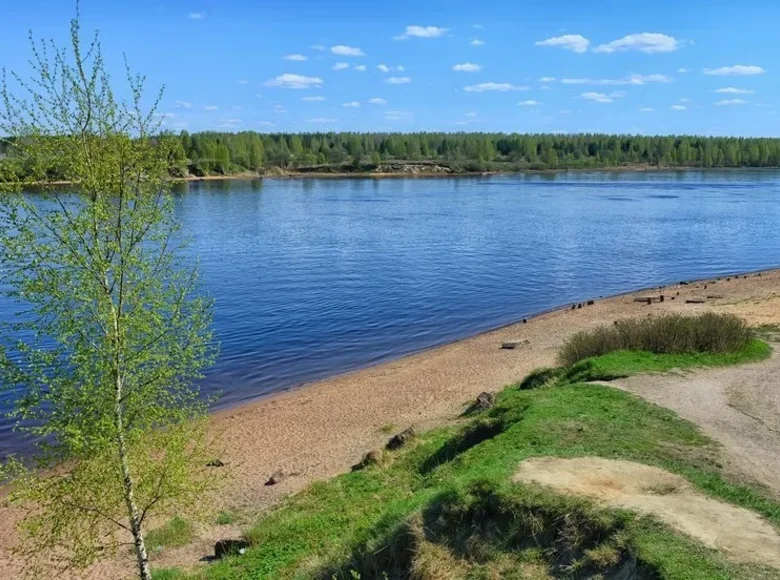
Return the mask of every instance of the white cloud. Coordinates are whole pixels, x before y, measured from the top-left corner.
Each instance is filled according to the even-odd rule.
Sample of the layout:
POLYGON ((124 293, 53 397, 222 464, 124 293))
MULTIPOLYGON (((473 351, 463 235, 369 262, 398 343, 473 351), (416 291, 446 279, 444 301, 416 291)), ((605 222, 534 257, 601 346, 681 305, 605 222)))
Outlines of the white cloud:
POLYGON ((270 121, 259 121, 258 120, 257 125, 262 126, 272 126, 274 123, 270 121))
POLYGON ((580 35, 574 35, 568 34, 562 36, 552 37, 542 41, 538 41, 534 44, 537 46, 543 46, 558 47, 578 53, 582 53, 586 52, 591 42, 586 38, 580 35))
POLYGON ((396 121, 401 120, 406 121, 411 120, 412 116, 411 112, 403 111, 386 111, 385 116, 385 120, 392 120, 396 121))
POLYGON ((190 12, 188 15, 189 18, 195 20, 199 20, 205 18, 205 12, 190 12))
POLYGON ((283 60, 294 61, 299 61, 299 62, 308 60, 308 59, 305 55, 299 54, 289 54, 282 57, 283 60))
POLYGON ((387 103, 388 102, 384 99, 380 98, 373 98, 368 100, 369 105, 370 104, 381 105, 386 105, 387 103))
POLYGON ((241 111, 243 106, 235 105, 230 108, 235 111, 241 111))
POLYGON ((480 46, 484 46, 486 43, 482 40, 478 38, 474 38, 468 43, 472 46, 478 47, 480 46))
POLYGON ((732 87, 728 87, 724 88, 721 88, 714 91, 715 93, 734 94, 753 94, 755 91, 748 89, 743 89, 732 87))
POLYGON ((354 69, 360 72, 365 72, 366 70, 366 66, 364 65, 358 65, 354 66, 354 69))
POLYGON ((542 83, 546 83, 555 82, 557 78, 553 77, 546 76, 538 79, 538 82, 542 83))
POLYGON ((385 78, 384 82, 390 84, 407 84, 412 82, 412 79, 408 77, 390 77, 386 79, 385 78))
POLYGON ((573 111, 566 109, 564 109, 559 111, 560 114, 571 114, 572 112, 573 111))
POLYGON ((311 45, 310 48, 317 51, 325 51, 326 49, 327 48, 323 45, 318 45, 320 44, 316 45, 311 45))
POLYGON ((608 53, 621 52, 634 50, 648 54, 655 53, 676 51, 681 45, 680 41, 669 35, 658 33, 640 33, 638 34, 631 34, 619 39, 596 47, 593 52, 608 53))
POLYGON ((326 101, 325 97, 321 96, 305 96, 307 97, 302 97, 302 100, 308 102, 317 102, 326 101))
POLYGON ((539 101, 533 100, 526 100, 524 101, 518 102, 519 107, 520 106, 537 106, 541 104, 539 101))
POLYGON ((337 71, 348 69, 351 66, 347 63, 343 62, 338 62, 333 65, 332 70, 337 71))
POLYGON ((762 67, 754 65, 735 65, 733 66, 722 67, 715 69, 704 69, 704 74, 720 76, 725 76, 734 75, 741 76, 762 74, 766 71, 762 67))
POLYGON ((444 35, 449 29, 432 26, 421 26, 413 25, 411 26, 407 26, 404 33, 393 38, 396 40, 405 40, 411 37, 422 38, 435 38, 444 35))
POLYGON ((219 127, 222 128, 236 128, 242 124, 242 120, 233 118, 226 119, 221 119, 219 127))
POLYGON ((286 113, 288 112, 284 105, 280 104, 276 104, 272 106, 274 113, 286 113))
POLYGON ((183 101, 175 101, 174 106, 178 109, 189 109, 193 106, 191 102, 183 101))
POLYGON ((469 112, 464 115, 467 117, 473 118, 478 116, 478 113, 474 112, 469 112))
POLYGON ((681 103, 689 103, 690 101, 690 99, 688 98, 680 98, 679 101, 681 103))
POLYGON ((748 103, 743 99, 736 98, 732 99, 726 99, 713 103, 717 106, 739 105, 743 105, 748 103))
POLYGON ((675 111, 686 111, 688 110, 687 106, 683 105, 673 105, 669 108, 675 111))
POLYGON ((603 79, 581 78, 565 78, 560 80, 564 84, 569 84, 580 85, 585 84, 589 85, 602 86, 640 85, 656 82, 667 83, 672 82, 672 78, 668 76, 660 74, 649 74, 645 75, 637 74, 633 74, 621 79, 603 79))
POLYGON ((245 85, 249 84, 249 81, 245 79, 242 79, 237 81, 237 83, 240 85, 245 85))
POLYGON ((337 122, 337 119, 333 118, 327 118, 319 117, 317 118, 307 119, 307 122, 314 123, 333 123, 337 122))
POLYGON ((486 82, 475 85, 467 86, 463 89, 467 92, 477 92, 496 91, 503 92, 515 90, 526 90, 529 88, 525 86, 518 86, 507 83, 486 82))
POLYGON ((467 63, 457 64, 452 67, 452 70, 459 72, 478 72, 482 69, 481 65, 465 62, 467 63))
POLYGON ((654 108, 650 107, 643 107, 638 109, 639 112, 654 112, 655 110, 654 108))
POLYGON ((645 75, 637 74, 633 74, 629 76, 629 80, 631 84, 638 85, 655 82, 666 83, 672 82, 672 78, 666 75, 660 74, 649 74, 645 75))
POLYGON ((624 91, 616 91, 609 94, 600 93, 596 92, 586 92, 581 94, 580 97, 584 99, 592 102, 603 103, 612 103, 616 98, 620 98, 625 97, 627 93, 624 91))
POLYGON ((285 73, 274 78, 266 82, 264 86, 294 89, 307 89, 313 87, 320 87, 323 83, 322 79, 315 77, 309 77, 297 74, 285 73))
POLYGON ((541 90, 552 90, 552 87, 548 85, 540 85, 538 88, 541 90))
POLYGON ((347 56, 358 57, 365 56, 365 54, 360 48, 343 45, 335 45, 330 48, 331 53, 341 56, 347 56))
POLYGON ((688 69, 684 68, 679 68, 678 67, 677 72, 681 74, 686 74, 692 72, 688 69))
POLYGON ((352 101, 352 102, 343 103, 342 105, 343 107, 352 108, 358 108, 362 105, 360 103, 356 101, 352 101))
POLYGON ((389 66, 385 64, 380 64, 376 66, 378 70, 384 73, 395 71, 401 72, 405 71, 405 67, 401 65, 395 66, 389 66))

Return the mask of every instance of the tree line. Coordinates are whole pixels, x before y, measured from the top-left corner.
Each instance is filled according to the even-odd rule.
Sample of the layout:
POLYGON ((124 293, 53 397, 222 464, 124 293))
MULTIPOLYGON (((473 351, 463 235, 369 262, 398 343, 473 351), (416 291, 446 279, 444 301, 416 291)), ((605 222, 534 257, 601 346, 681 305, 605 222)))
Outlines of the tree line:
MULTIPOLYGON (((209 132, 190 133, 183 130, 180 134, 164 134, 159 137, 171 141, 170 154, 171 175, 179 177, 189 175, 226 175, 245 172, 259 172, 276 167, 288 170, 321 166, 340 166, 347 170, 370 170, 386 162, 419 161, 442 163, 457 171, 579 169, 644 165, 664 167, 699 167, 703 168, 780 167, 780 138, 765 138, 583 134, 426 133, 303 133, 297 134, 242 132, 237 133, 209 132)), ((25 159, 17 155, 13 140, 0 141, 0 180, 4 173, 20 176, 29 174, 25 159)), ((56 177, 57 168, 54 162, 49 170, 56 177)))

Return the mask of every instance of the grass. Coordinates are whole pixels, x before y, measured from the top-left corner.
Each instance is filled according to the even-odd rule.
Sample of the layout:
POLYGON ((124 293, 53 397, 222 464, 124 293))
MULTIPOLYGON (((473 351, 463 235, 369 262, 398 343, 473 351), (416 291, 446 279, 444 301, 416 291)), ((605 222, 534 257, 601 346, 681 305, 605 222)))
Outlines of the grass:
POLYGON ((145 540, 147 545, 150 550, 159 550, 166 547, 178 547, 186 545, 190 542, 193 533, 192 526, 188 521, 177 516, 173 518, 165 525, 151 530, 147 533, 145 540))
MULTIPOLYGON (((661 467, 682 475, 703 492, 760 513, 776 526, 780 526, 780 503, 722 474, 712 443, 687 422, 670 412, 617 389, 581 382, 593 376, 624 376, 633 372, 710 364, 731 364, 766 356, 768 348, 753 340, 743 351, 728 355, 658 355, 617 352, 562 369, 550 369, 499 393, 494 408, 477 414, 459 425, 421 433, 412 445, 388 454, 388 463, 316 483, 258 521, 246 534, 253 546, 244 556, 230 558, 196 571, 194 577, 215 580, 307 578, 414 578, 429 580, 438 578, 553 577, 584 578, 594 574, 609 575, 625 564, 635 566, 637 579, 659 578, 697 580, 740 578, 772 578, 774 572, 736 565, 650 519, 625 512, 600 509, 584 501, 547 492, 538 487, 508 483, 519 462, 533 456, 597 456, 627 459, 661 467)), ((176 570, 156 572, 155 579, 178 578, 176 570)))
POLYGON ((236 520, 236 514, 234 511, 222 510, 216 515, 215 521, 217 525, 228 525, 234 523, 236 520))
POLYGON ((617 320, 613 326, 602 326, 592 330, 576 333, 564 343, 559 355, 560 364, 571 365, 583 360, 621 350, 642 351, 658 354, 678 354, 682 355, 704 353, 719 355, 740 352, 750 341, 754 335, 742 319, 730 314, 705 313, 697 316, 666 315, 657 317, 617 320))
POLYGON ((391 434, 397 431, 397 426, 393 423, 387 423, 380 427, 379 431, 385 434, 391 434))

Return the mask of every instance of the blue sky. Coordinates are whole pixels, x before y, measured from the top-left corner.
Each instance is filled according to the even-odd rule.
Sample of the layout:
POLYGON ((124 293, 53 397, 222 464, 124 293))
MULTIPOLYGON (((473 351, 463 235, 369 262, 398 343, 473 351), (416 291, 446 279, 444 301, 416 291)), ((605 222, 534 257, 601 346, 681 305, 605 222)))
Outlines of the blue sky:
MULTIPOLYGON (((166 86, 161 108, 168 129, 288 131, 343 130, 370 131, 453 131, 666 133, 779 136, 780 50, 775 49, 780 2, 724 1, 587 2, 567 0, 552 2, 483 1, 265 0, 81 0, 82 23, 86 31, 99 29, 110 69, 122 78, 122 53, 126 53, 133 70, 146 74, 150 90, 166 86)), ((27 31, 64 42, 76 2, 69 0, 28 0, 4 6, 0 34, 0 65, 24 73, 28 71, 27 31)))

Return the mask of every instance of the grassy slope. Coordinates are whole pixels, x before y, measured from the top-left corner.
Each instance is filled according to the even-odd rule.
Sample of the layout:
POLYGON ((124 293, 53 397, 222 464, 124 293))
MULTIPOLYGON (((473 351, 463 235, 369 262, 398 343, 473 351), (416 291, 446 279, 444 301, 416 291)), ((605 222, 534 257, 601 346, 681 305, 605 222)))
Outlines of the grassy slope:
MULTIPOLYGON (((388 464, 313 485, 264 518, 246 534, 256 547, 244 555, 208 566, 195 574, 208 579, 351 577, 352 566, 363 571, 363 578, 373 577, 365 568, 365 554, 381 553, 414 514, 439 509, 443 497, 456 496, 463 505, 475 501, 475 486, 517 510, 512 517, 518 521, 528 517, 532 505, 556 505, 568 515, 575 507, 598 521, 610 521, 598 550, 610 550, 617 544, 649 566, 662 578, 700 579, 770 577, 764 572, 727 563, 720 556, 681 537, 652 520, 601 510, 531 487, 508 484, 519 461, 532 456, 597 456, 627 459, 655 465, 683 475, 704 492, 759 512, 780 527, 780 505, 756 490, 723 477, 709 441, 673 413, 615 389, 579 382, 586 378, 604 378, 674 368, 747 362, 769 356, 769 346, 755 341, 741 354, 724 357, 619 352, 584 361, 558 379, 554 387, 526 390, 510 387, 500 393, 495 408, 464 420, 460 426, 439 429, 423 434, 407 449, 387 454, 388 464)), ((524 548, 510 549, 491 540, 486 557, 490 565, 507 560, 515 571, 526 559, 549 564, 549 554, 524 548)), ((454 558, 450 552, 459 530, 452 530, 452 538, 424 545, 454 566, 465 566, 476 579, 486 564, 454 558)), ((155 579, 180 578, 178 570, 158 571, 155 579)))

